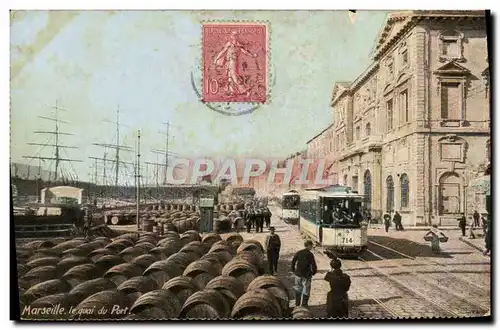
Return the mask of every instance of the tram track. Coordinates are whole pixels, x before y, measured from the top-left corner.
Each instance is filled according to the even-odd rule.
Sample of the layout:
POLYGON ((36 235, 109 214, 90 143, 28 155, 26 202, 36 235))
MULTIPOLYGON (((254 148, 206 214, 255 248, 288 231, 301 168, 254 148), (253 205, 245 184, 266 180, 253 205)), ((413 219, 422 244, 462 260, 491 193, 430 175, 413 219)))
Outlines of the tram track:
MULTIPOLYGON (((378 260, 372 261, 362 256, 358 260, 342 259, 345 270, 351 275, 352 285, 349 294, 352 298, 350 306, 350 318, 434 318, 458 318, 482 316, 490 313, 489 301, 478 302, 482 297, 489 296, 489 291, 487 287, 455 275, 447 269, 448 265, 444 265, 437 262, 427 262, 405 254, 392 248, 369 240, 369 245, 395 253, 411 262, 406 265, 401 265, 396 262, 386 258, 369 249, 367 253, 374 255, 378 260), (415 271, 409 267, 435 267, 439 274, 446 274, 445 278, 419 271, 415 271), (455 293, 452 288, 463 287, 467 288, 463 294, 455 293), (351 274, 349 268, 357 272, 351 274), (444 285, 440 285, 440 281, 445 282, 444 285), (384 265, 377 265, 380 261, 384 265)), ((328 265, 330 259, 321 249, 314 249, 313 252, 317 257, 318 264, 328 265)), ((291 231, 299 233, 297 226, 292 226, 279 219, 278 221, 291 231)), ((323 278, 315 278, 316 282, 323 278)))
MULTIPOLYGON (((385 258, 374 252, 369 249, 366 251, 370 253, 381 260, 394 266, 392 267, 403 271, 398 274, 387 272, 376 266, 371 261, 367 261, 362 257, 358 258, 363 261, 369 266, 375 269, 386 277, 418 295, 432 304, 441 309, 450 312, 456 316, 461 317, 465 317, 473 315, 484 315, 490 311, 490 307, 482 303, 476 301, 484 297, 479 293, 477 289, 468 290, 468 296, 456 293, 455 290, 462 290, 459 286, 455 285, 455 288, 448 288, 438 277, 428 274, 411 270, 412 265, 405 265, 405 267, 385 258), (414 283, 417 278, 421 283, 420 287, 424 289, 424 293, 409 285, 414 283), (443 299, 443 295, 439 294, 439 291, 444 292, 449 296, 456 297, 453 299, 443 299)), ((411 261, 416 259, 406 255, 411 261)), ((381 247, 386 248, 385 246, 378 244, 381 247)), ((447 272, 447 274, 452 275, 452 273, 447 272)), ((431 266, 433 264, 426 264, 431 266)), ((462 282, 467 283, 467 281, 462 282)))
MULTIPOLYGON (((445 268, 450 266, 436 262, 431 261, 427 261, 422 264, 418 265, 431 266, 435 266, 440 267, 440 270, 445 273, 457 280, 458 280, 472 287, 475 287, 476 290, 480 290, 484 293, 487 294, 490 290, 486 287, 477 283, 475 283, 469 280, 462 278, 451 272, 445 268)), ((410 260, 416 260, 416 258, 386 246, 382 244, 377 243, 373 241, 368 241, 368 243, 372 244, 392 252, 404 257, 410 260)))

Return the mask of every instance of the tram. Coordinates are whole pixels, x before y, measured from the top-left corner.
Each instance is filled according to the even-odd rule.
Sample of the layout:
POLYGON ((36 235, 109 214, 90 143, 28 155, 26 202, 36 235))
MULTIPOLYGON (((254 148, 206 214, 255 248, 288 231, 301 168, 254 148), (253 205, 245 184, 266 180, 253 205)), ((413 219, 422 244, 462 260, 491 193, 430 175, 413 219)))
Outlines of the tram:
POLYGON ((282 220, 289 224, 296 225, 299 223, 300 213, 299 214, 300 202, 300 195, 296 190, 291 190, 283 194, 282 199, 282 212, 281 216, 282 220))
POLYGON ((300 233, 306 238, 312 240, 322 247, 325 253, 329 256, 358 257, 367 247, 368 238, 367 235, 367 221, 364 219, 362 209, 363 195, 353 192, 349 187, 339 186, 327 187, 329 188, 309 190, 302 194, 300 206, 300 233))

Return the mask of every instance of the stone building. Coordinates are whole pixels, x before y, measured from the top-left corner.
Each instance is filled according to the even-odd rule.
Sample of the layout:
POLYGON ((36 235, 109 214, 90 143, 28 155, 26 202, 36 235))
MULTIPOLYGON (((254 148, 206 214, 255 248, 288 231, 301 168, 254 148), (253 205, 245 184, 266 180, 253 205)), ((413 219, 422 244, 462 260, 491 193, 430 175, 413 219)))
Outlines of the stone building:
POLYGON ((316 157, 328 153, 333 155, 339 183, 348 185, 364 194, 374 217, 380 217, 386 210, 398 210, 402 215, 404 224, 413 225, 437 224, 442 225, 457 225, 456 218, 463 212, 470 214, 473 210, 472 202, 468 196, 469 182, 483 173, 487 162, 487 146, 490 136, 489 87, 488 53, 484 11, 404 11, 390 14, 376 41, 372 55, 373 63, 351 83, 335 83, 331 102, 334 120, 326 135, 317 141, 330 139, 331 151, 321 142, 310 150, 316 157))

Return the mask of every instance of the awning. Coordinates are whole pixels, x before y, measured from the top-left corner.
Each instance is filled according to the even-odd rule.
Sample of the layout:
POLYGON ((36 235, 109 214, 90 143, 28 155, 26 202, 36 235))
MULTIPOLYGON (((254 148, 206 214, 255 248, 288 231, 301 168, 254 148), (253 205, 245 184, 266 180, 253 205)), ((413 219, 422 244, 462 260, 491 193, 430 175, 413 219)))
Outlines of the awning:
POLYGON ((491 177, 488 175, 484 176, 482 176, 471 181, 470 183, 470 187, 476 191, 487 195, 491 195, 491 191, 490 187, 491 181, 491 177))

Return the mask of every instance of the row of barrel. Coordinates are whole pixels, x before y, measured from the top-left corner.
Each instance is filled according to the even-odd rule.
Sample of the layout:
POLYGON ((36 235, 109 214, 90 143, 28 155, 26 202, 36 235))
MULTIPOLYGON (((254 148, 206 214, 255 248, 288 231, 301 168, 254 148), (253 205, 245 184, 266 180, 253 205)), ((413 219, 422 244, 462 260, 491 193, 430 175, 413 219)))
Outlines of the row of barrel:
MULTIPOLYGON (((146 208, 146 211, 199 211, 200 206, 188 203, 169 203, 167 204, 159 204, 151 205, 146 208)), ((225 211, 240 210, 245 209, 245 203, 221 203, 213 205, 216 211, 225 211)))
POLYGON ((239 234, 229 234, 224 241, 218 234, 211 233, 201 237, 198 232, 190 230, 182 234, 170 231, 160 237, 152 233, 128 233, 113 239, 98 237, 91 240, 77 239, 45 241, 34 241, 17 248, 17 264, 20 304, 23 319, 146 319, 199 318, 209 319, 232 318, 279 318, 288 316, 288 293, 286 288, 276 277, 264 275, 263 247, 257 241, 244 241, 239 234), (40 310, 54 309, 57 305, 58 312, 39 313, 40 310))

